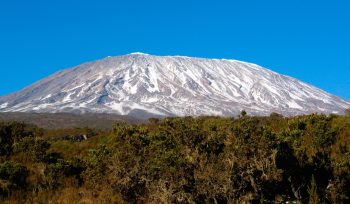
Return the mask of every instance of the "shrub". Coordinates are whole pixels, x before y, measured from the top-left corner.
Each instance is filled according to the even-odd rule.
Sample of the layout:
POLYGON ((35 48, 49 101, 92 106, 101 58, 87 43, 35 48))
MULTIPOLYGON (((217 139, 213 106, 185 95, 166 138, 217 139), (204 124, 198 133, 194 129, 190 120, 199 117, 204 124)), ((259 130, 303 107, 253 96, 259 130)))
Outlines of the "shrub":
POLYGON ((42 130, 35 126, 29 125, 23 123, 15 122, 1 122, 0 125, 0 156, 7 156, 11 154, 12 152, 13 144, 18 142, 24 138, 27 137, 38 137, 42 135, 43 134, 42 130))
POLYGON ((24 189, 27 187, 27 183, 28 171, 26 167, 21 164, 15 162, 9 161, 3 162, 5 163, 0 164, 0 178, 2 186, 1 187, 0 186, 2 192, 6 191, 10 191, 18 189, 24 189), (3 186, 4 182, 7 186, 3 186))
POLYGON ((30 137, 25 137, 17 143, 15 143, 13 149, 14 153, 22 153, 24 154, 33 161, 37 162, 41 161, 45 158, 46 152, 49 148, 50 146, 48 142, 46 140, 38 138, 30 137))

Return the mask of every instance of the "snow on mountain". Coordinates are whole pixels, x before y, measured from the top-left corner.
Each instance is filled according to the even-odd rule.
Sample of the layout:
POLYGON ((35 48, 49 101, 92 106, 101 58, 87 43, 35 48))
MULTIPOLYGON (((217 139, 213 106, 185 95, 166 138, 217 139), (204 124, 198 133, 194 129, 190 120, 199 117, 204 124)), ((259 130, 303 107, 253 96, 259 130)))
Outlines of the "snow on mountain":
POLYGON ((279 74, 254 64, 233 60, 227 60, 196 58, 176 56, 154 56, 142 53, 133 53, 128 55, 106 58, 60 71, 18 92, 0 98, 0 112, 81 112, 114 113, 123 115, 148 116, 223 115, 227 116, 237 115, 244 108, 249 114, 260 115, 265 115, 275 112, 287 115, 294 115, 318 112, 323 113, 343 113, 345 109, 350 108, 350 102, 325 92, 317 88, 290 77, 279 74))

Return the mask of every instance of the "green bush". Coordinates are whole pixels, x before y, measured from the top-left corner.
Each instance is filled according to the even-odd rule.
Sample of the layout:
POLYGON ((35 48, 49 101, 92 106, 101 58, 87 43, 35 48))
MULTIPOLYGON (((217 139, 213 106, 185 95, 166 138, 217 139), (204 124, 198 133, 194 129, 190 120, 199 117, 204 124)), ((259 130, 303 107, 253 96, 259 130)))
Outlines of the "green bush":
POLYGON ((48 142, 46 140, 38 138, 30 137, 25 137, 18 142, 13 145, 13 152, 16 153, 21 153, 25 155, 33 161, 37 162, 41 161, 45 158, 46 152, 49 148, 50 146, 48 142))
POLYGON ((26 167, 21 164, 15 162, 9 161, 3 162, 5 163, 0 164, 0 176, 1 190, 3 193, 5 192, 14 190, 19 189, 25 189, 27 186, 27 181, 28 173, 29 173, 26 167))
POLYGON ((30 137, 39 137, 43 134, 42 130, 35 126, 29 125, 23 123, 15 122, 0 122, 0 156, 10 155, 12 153, 13 145, 13 144, 17 143, 23 139, 23 138, 30 137))

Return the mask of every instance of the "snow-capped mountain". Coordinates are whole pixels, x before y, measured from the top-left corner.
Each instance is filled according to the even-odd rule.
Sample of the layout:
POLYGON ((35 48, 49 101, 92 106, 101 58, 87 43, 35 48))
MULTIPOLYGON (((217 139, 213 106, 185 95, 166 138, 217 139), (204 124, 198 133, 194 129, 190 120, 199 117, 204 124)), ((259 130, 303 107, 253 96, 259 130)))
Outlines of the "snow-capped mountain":
POLYGON ((196 58, 177 56, 156 56, 140 53, 134 53, 122 56, 109 57, 60 71, 18 92, 0 98, 0 112, 85 112, 114 113, 123 115, 148 116, 223 115, 227 116, 238 115, 243 108, 250 114, 265 115, 275 112, 287 115, 303 114, 316 112, 325 113, 343 113, 345 109, 350 108, 350 102, 325 92, 317 88, 290 77, 279 74, 254 64, 233 60, 196 58))

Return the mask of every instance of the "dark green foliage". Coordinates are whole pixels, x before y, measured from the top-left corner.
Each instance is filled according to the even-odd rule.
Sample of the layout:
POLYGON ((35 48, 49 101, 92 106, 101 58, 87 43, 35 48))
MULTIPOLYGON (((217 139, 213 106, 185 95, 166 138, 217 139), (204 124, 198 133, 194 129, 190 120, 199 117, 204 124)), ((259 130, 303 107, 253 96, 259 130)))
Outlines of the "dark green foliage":
POLYGON ((23 123, 15 122, 0 122, 0 156, 10 155, 11 154, 13 149, 13 145, 21 140, 26 137, 40 137, 42 134, 42 130, 36 127, 37 126, 27 125, 23 123))
POLYGON ((329 122, 333 119, 330 117, 328 117, 324 115, 319 115, 321 116, 315 115, 317 116, 311 116, 310 121, 311 121, 312 131, 310 131, 312 136, 312 144, 316 151, 330 151, 331 145, 336 141, 337 129, 332 127, 331 123, 329 122))
POLYGON ((244 110, 242 110, 240 114, 241 117, 245 117, 247 114, 248 113, 244 110))
POLYGON ((85 182, 88 187, 96 187, 104 180, 105 176, 107 173, 107 162, 109 162, 106 158, 110 158, 110 153, 106 146, 102 145, 98 149, 94 150, 92 150, 90 154, 90 158, 87 160, 86 169, 83 173, 82 176, 85 180, 85 182))
POLYGON ((12 151, 13 138, 11 137, 10 132, 10 128, 7 126, 3 124, 1 124, 0 127, 0 156, 9 155, 12 151))
POLYGON ((82 174, 85 171, 86 167, 85 163, 79 158, 74 157, 72 160, 68 160, 68 161, 62 159, 58 159, 57 162, 53 163, 47 165, 47 167, 44 172, 46 177, 45 179, 46 181, 45 185, 50 189, 56 189, 64 184, 65 178, 69 178, 71 177, 75 179, 74 181, 75 181, 72 185, 76 186, 80 186, 83 183, 82 174))
POLYGON ((0 165, 0 195, 3 195, 17 189, 25 189, 27 186, 27 181, 28 171, 26 167, 21 164, 15 162, 9 161, 7 161, 1 164, 0 165))
POLYGON ((41 161, 45 158, 46 152, 49 148, 49 146, 50 146, 46 140, 40 138, 32 137, 25 137, 18 142, 13 145, 13 152, 16 153, 20 153, 25 154, 26 157, 29 158, 34 161, 41 161))
MULTIPOLYGON (((272 114, 268 117, 250 117, 243 112, 239 119, 214 117, 150 119, 147 124, 134 125, 123 123, 115 124, 111 133, 88 129, 57 130, 42 138, 30 126, 1 124, 0 132, 7 137, 2 137, 2 160, 21 162, 27 166, 30 172, 23 165, 21 170, 10 171, 18 175, 19 181, 0 177, 3 186, 11 186, 11 192, 18 191, 25 196, 24 200, 31 202, 52 202, 56 199, 71 198, 60 202, 77 203, 81 202, 130 203, 284 203, 288 202, 307 203, 350 203, 350 117, 332 115, 328 116, 317 114, 287 118, 277 114, 272 114), (94 136, 79 142, 56 139, 64 135, 84 133, 94 136), (40 197, 43 195, 56 195, 54 198, 40 197)), ((5 169, 21 169, 17 163, 7 164, 5 169)))

